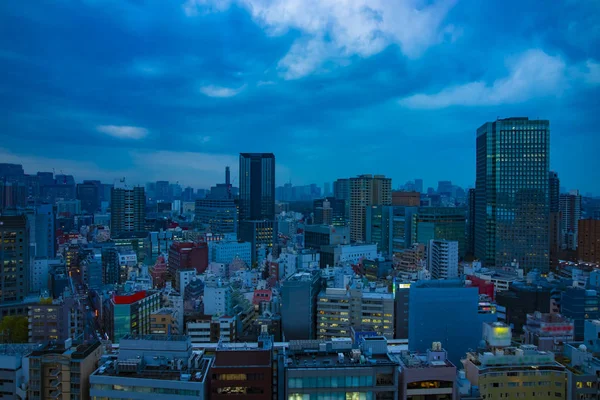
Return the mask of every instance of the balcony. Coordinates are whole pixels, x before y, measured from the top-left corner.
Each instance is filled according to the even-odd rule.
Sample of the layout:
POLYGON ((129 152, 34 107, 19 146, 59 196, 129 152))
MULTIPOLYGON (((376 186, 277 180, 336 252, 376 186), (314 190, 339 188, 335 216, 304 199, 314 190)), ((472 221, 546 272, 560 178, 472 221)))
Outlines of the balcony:
POLYGON ((50 390, 49 397, 52 398, 59 398, 62 394, 63 393, 59 390, 52 390, 51 392, 50 390))
POLYGON ((55 377, 59 376, 61 372, 60 368, 53 368, 55 369, 51 369, 49 373, 50 376, 55 377))
POLYGON ((61 381, 58 379, 53 379, 49 381, 49 386, 53 388, 57 388, 61 385, 61 381))

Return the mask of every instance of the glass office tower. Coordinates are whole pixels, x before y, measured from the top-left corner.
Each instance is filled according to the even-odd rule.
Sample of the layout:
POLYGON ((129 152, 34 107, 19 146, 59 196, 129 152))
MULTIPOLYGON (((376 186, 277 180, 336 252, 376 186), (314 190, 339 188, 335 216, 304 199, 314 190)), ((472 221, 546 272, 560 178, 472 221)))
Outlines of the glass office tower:
POLYGON ((526 118, 508 118, 485 123, 477 131, 476 147, 477 159, 476 169, 475 218, 475 255, 487 266, 503 267, 516 260, 526 271, 537 268, 544 273, 549 267, 549 156, 550 129, 548 120, 530 120, 526 118))
POLYGON ((275 156, 271 153, 241 153, 239 169, 240 181, 239 206, 239 221, 254 220, 274 220, 275 212, 275 156))

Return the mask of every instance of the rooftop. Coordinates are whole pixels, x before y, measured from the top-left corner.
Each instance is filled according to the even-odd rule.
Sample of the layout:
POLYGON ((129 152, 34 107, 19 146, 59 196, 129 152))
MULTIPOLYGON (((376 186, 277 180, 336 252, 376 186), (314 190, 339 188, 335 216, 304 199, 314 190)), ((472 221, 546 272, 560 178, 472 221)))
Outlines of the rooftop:
POLYGON ((40 344, 34 344, 24 343, 22 344, 4 344, 0 345, 0 355, 10 356, 13 355, 25 355, 31 353, 32 351, 40 349, 43 346, 40 344))

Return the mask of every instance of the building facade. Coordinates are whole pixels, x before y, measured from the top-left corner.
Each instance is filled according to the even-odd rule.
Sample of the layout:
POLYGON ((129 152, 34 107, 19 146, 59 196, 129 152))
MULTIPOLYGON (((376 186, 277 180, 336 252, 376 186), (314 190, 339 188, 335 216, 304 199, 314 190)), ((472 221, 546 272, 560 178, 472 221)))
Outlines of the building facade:
POLYGON ((111 190, 111 235, 114 236, 122 232, 138 232, 144 230, 145 212, 146 199, 144 187, 137 187, 129 188, 123 184, 119 187, 113 187, 111 190))
POLYGON ((287 340, 308 340, 315 339, 317 334, 316 318, 317 308, 317 300, 321 287, 321 276, 320 272, 301 272, 288 277, 283 283, 281 289, 281 311, 283 336, 287 340))
POLYGON ((578 231, 578 250, 577 248, 578 260, 600 264, 600 219, 585 219, 578 222, 579 226, 578 231))
POLYGON ((354 242, 366 242, 366 212, 367 207, 379 205, 390 206, 392 202, 391 178, 387 178, 382 175, 361 175, 354 178, 350 178, 350 239, 354 242))
POLYGON ((458 242, 445 240, 430 240, 427 249, 428 255, 427 259, 428 269, 431 275, 432 279, 454 279, 458 278, 458 251, 459 253, 458 242))
POLYGON ((567 194, 560 194, 559 203, 561 219, 561 248, 569 250, 577 250, 578 238, 578 224, 582 214, 582 198, 578 191, 574 190, 567 194))
POLYGON ((549 157, 550 135, 549 120, 530 120, 526 118, 508 118, 485 123, 477 130, 476 151, 477 156, 476 171, 476 199, 475 254, 485 265, 502 267, 516 260, 527 271, 537 268, 541 271, 547 271, 549 267, 549 157))
POLYGON ((239 221, 256 220, 264 220, 273 221, 275 210, 275 156, 271 153, 240 153, 239 177, 240 183, 239 206, 239 221))
POLYGON ((23 214, 19 216, 0 216, 0 304, 21 301, 28 295, 30 286, 30 270, 31 266, 30 247, 30 234, 27 219, 23 214))

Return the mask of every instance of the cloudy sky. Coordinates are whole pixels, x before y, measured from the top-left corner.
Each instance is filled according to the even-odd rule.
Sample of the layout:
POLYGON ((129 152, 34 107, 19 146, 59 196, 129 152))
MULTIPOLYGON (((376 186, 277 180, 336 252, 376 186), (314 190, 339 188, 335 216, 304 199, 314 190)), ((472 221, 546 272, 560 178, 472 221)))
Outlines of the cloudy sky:
POLYGON ((564 186, 600 195, 600 2, 596 0, 485 0, 40 0, 36 1, 6 0, 0 2, 0 162, 21 162, 28 173, 52 169, 75 175, 75 179, 98 178, 108 182, 125 175, 133 183, 165 179, 200 188, 222 181, 225 164, 237 175, 237 153, 268 151, 276 154, 278 183, 318 183, 363 173, 380 173, 393 177, 395 186, 410 179, 423 178, 426 186, 436 186, 439 179, 467 186, 475 182, 475 130, 483 123, 500 117, 526 116, 551 120, 551 168, 557 170, 564 186))

